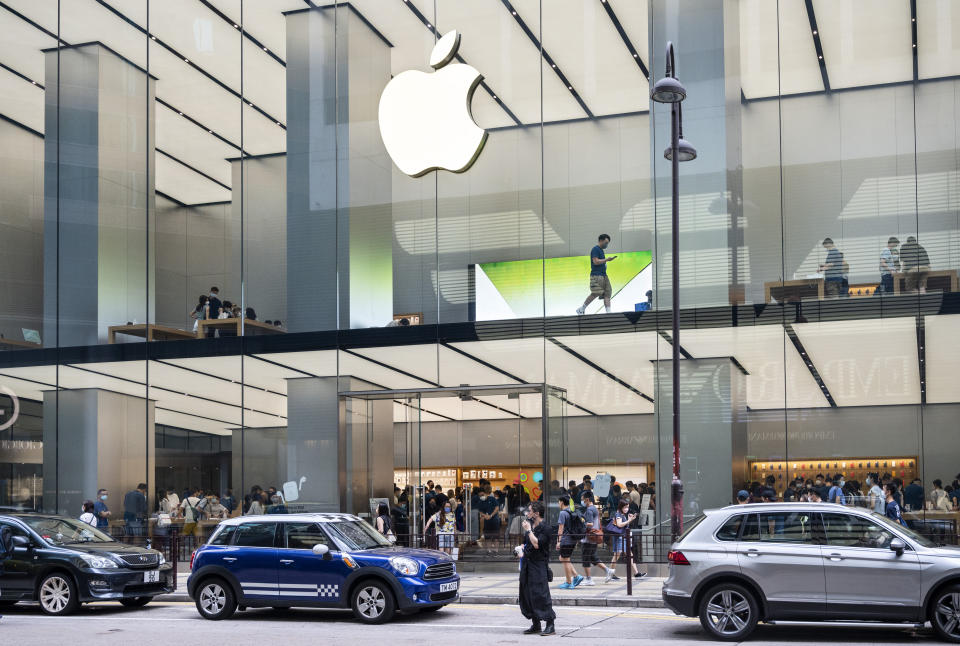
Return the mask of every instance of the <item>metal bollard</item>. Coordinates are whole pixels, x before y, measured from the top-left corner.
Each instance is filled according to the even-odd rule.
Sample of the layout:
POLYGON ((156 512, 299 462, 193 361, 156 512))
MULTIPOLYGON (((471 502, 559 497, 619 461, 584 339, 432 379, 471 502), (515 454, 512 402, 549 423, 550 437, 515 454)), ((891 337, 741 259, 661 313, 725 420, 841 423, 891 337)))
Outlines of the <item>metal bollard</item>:
POLYGON ((626 528, 626 557, 627 567, 626 571, 627 581, 627 595, 632 597, 632 583, 633 579, 632 572, 633 563, 632 548, 632 539, 633 531, 629 524, 626 528))

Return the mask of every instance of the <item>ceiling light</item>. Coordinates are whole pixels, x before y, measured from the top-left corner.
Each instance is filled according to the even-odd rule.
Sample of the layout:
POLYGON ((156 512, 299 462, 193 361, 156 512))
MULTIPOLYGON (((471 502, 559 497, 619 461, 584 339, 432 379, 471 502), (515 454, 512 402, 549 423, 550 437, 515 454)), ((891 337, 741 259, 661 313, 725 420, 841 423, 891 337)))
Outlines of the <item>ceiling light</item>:
POLYGON ((30 82, 34 85, 37 85, 36 81, 32 81, 30 82))
POLYGON ((156 37, 155 36, 151 36, 151 39, 155 41, 156 39, 156 37))
POLYGON ((917 46, 917 44, 915 43, 911 46, 914 48, 918 47, 917 46))
POLYGON ((237 24, 233 24, 234 29, 235 28, 239 28, 237 24))
POLYGON ((213 131, 212 130, 208 130, 209 135, 210 134, 213 134, 213 131))
POLYGON ((512 11, 512 15, 516 16, 517 14, 517 12, 516 11, 512 11))
POLYGON ((556 64, 552 64, 552 68, 556 69, 556 64))
POLYGON ((182 112, 178 112, 179 115, 182 116, 183 116, 183 113, 182 112))
POLYGON ((189 63, 189 60, 186 58, 184 58, 184 61, 188 63, 189 63))
POLYGON ((264 52, 268 51, 268 48, 267 47, 263 47, 263 51, 266 51, 264 52))
POLYGON ((633 54, 634 58, 638 58, 638 54, 635 53, 633 54))
POLYGON ((277 124, 279 126, 281 126, 281 122, 278 121, 277 124))
POLYGON ((568 86, 568 90, 572 91, 572 86, 568 86))
POLYGON ((823 59, 823 56, 821 55, 817 57, 821 60, 823 59))
POLYGON ((813 30, 813 34, 816 35, 818 34, 818 31, 817 30, 813 30))
POLYGON ((248 102, 248 106, 251 107, 253 107, 253 104, 250 102, 248 102))

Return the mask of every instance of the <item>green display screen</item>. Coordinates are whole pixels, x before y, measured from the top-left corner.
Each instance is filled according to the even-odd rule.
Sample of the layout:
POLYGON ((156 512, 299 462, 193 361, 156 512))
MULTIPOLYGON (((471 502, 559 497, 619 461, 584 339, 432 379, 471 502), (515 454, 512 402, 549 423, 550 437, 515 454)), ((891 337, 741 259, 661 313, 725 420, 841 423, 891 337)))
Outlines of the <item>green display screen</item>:
MULTIPOLYGON (((572 315, 589 294, 590 256, 579 256, 483 263, 475 265, 476 307, 476 320, 489 320, 543 316, 572 315)), ((634 311, 636 303, 646 302, 646 292, 652 286, 652 253, 648 251, 608 252, 608 256, 617 255, 616 259, 606 265, 613 292, 611 311, 634 311)), ((596 299, 587 309, 588 313, 603 311, 602 299, 596 299)))

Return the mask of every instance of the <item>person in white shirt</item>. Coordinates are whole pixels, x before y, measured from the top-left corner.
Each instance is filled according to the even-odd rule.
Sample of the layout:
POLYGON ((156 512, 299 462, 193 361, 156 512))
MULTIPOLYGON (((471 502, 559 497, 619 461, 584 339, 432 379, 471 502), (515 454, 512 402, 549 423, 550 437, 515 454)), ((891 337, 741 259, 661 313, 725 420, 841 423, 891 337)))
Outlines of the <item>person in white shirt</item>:
POLYGON ((93 527, 97 527, 97 517, 94 511, 94 501, 88 500, 83 503, 82 510, 83 508, 83 512, 79 518, 79 520, 88 524, 93 527))
POLYGON ((878 483, 879 478, 877 474, 867 474, 866 483, 868 487, 869 504, 871 509, 875 512, 883 515, 885 511, 885 497, 883 492, 878 483))
POLYGON ((165 497, 161 499, 159 506, 161 512, 170 514, 175 513, 179 507, 181 502, 178 495, 172 490, 167 490, 165 497))
POLYGON ((184 499, 180 505, 180 510, 184 519, 184 526, 182 532, 183 536, 190 535, 199 536, 199 523, 202 513, 200 505, 203 498, 202 491, 198 489, 192 495, 184 499))

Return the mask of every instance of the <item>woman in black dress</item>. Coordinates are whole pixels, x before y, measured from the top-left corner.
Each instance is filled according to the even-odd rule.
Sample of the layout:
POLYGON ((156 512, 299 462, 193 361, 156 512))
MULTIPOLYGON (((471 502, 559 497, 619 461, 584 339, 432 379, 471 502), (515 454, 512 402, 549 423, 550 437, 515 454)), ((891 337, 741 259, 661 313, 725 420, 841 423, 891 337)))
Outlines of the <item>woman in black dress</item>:
POLYGON ((519 602, 522 615, 533 622, 524 634, 539 633, 544 636, 555 634, 554 622, 555 618, 549 587, 550 576, 548 563, 550 546, 550 537, 549 530, 543 521, 546 510, 542 501, 532 501, 527 508, 521 528, 524 533, 524 540, 519 580, 519 602), (541 621, 546 621, 546 626, 541 629, 541 621))

